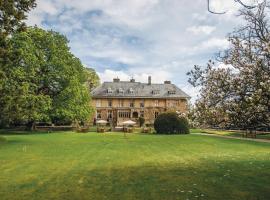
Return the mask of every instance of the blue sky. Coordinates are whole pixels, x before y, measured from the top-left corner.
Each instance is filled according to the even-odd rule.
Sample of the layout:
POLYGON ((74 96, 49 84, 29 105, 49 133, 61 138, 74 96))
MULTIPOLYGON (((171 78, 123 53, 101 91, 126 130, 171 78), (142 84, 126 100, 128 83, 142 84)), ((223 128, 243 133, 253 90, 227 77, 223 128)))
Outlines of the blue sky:
POLYGON ((153 82, 162 82, 165 80, 170 80, 181 88, 194 98, 198 92, 187 83, 187 78, 186 73, 193 68, 195 64, 203 65, 218 52, 228 47, 228 43, 225 36, 234 29, 237 25, 241 24, 241 20, 235 16, 237 12, 238 7, 233 0, 212 0, 211 5, 212 9, 218 11, 228 11, 223 15, 214 15, 207 12, 207 7, 206 0, 198 0, 194 1, 188 0, 82 0, 78 1, 72 0, 37 0, 37 8, 29 14, 28 24, 58 31, 67 36, 70 41, 71 50, 76 56, 80 58, 83 64, 96 70, 103 81, 110 81, 114 77, 118 76, 121 80, 129 80, 132 76, 138 81, 147 82, 147 75, 151 75, 153 82))

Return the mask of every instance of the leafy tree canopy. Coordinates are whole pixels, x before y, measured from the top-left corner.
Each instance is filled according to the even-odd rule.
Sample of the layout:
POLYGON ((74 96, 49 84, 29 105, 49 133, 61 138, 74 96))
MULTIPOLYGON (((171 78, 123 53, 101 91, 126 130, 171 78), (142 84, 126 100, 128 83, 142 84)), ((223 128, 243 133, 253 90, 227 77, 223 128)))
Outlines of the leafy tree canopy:
POLYGON ((95 88, 100 85, 100 79, 98 75, 97 74, 94 69, 86 67, 85 66, 85 70, 87 78, 86 84, 88 88, 90 91, 94 89, 95 88))
POLYGON ((6 82, 1 89, 4 95, 0 97, 0 103, 4 110, 1 114, 0 119, 8 124, 17 122, 30 123, 41 120, 60 121, 86 120, 92 112, 90 105, 90 97, 89 90, 86 86, 86 82, 89 77, 79 59, 74 56, 70 51, 66 37, 54 31, 46 31, 36 27, 28 28, 25 32, 15 33, 9 42, 12 52, 10 59, 13 61, 4 70, 6 78, 6 82))

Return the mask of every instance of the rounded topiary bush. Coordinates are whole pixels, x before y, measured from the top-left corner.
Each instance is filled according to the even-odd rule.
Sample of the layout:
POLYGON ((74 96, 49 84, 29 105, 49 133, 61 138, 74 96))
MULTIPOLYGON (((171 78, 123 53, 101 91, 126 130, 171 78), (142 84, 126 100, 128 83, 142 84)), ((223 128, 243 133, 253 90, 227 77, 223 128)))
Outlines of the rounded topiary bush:
POLYGON ((155 121, 154 123, 154 127, 156 131, 156 133, 161 134, 188 134, 189 132, 189 126, 188 121, 187 119, 183 117, 179 117, 176 113, 172 112, 167 112, 169 113, 163 113, 159 115, 158 116, 155 121))

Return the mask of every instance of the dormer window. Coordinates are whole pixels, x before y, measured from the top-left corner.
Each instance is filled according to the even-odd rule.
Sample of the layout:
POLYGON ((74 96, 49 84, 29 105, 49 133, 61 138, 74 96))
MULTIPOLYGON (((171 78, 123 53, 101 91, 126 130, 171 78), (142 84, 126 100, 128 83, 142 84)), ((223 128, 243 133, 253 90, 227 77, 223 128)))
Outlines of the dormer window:
POLYGON ((134 90, 131 88, 130 87, 129 92, 130 94, 134 94, 134 90))
POLYGON ((175 90, 170 90, 172 91, 168 91, 169 96, 170 95, 172 95, 176 94, 176 91, 175 90))
POLYGON ((121 95, 122 94, 124 93, 124 90, 121 88, 119 88, 118 91, 121 95))
POLYGON ((107 91, 108 94, 112 94, 113 92, 114 91, 110 88, 108 88, 107 91))
POLYGON ((154 95, 159 94, 159 90, 153 90, 152 93, 154 95))

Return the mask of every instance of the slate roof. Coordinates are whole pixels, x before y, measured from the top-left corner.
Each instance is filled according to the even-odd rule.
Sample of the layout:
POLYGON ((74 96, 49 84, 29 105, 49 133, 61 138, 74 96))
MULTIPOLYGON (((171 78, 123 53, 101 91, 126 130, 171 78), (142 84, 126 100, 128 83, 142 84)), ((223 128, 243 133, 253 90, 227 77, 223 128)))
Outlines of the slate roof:
POLYGON ((136 82, 124 81, 121 81, 117 82, 105 82, 101 85, 93 90, 91 93, 93 98, 127 98, 125 97, 132 98, 183 98, 190 99, 191 97, 184 92, 175 85, 173 84, 152 84, 136 82))

